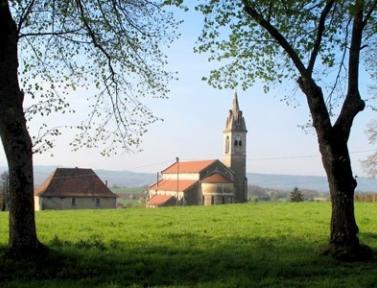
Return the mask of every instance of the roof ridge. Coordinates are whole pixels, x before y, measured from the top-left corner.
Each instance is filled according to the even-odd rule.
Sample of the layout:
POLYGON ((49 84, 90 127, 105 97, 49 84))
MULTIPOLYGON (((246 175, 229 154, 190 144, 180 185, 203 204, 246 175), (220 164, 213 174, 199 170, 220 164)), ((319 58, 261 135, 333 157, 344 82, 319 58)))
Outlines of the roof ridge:
POLYGON ((74 168, 62 169, 57 167, 40 186, 35 189, 35 195, 43 196, 70 197, 117 197, 117 195, 111 191, 109 187, 105 183, 92 169, 81 169, 84 174, 77 173, 78 175, 71 173, 81 171, 74 168), (62 171, 70 171, 67 173, 62 171))

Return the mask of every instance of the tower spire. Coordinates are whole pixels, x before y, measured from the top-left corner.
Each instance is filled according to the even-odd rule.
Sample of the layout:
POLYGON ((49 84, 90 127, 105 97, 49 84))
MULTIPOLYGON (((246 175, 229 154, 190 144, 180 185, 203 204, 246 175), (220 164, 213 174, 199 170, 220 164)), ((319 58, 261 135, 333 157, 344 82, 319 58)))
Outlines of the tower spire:
POLYGON ((233 109, 229 110, 229 114, 227 118, 225 130, 232 130, 245 131, 247 132, 245 121, 239 106, 237 91, 235 91, 233 99, 232 108, 233 109))
POLYGON ((233 105, 232 110, 234 115, 237 115, 240 110, 239 107, 237 92, 235 89, 235 91, 233 101, 233 105))

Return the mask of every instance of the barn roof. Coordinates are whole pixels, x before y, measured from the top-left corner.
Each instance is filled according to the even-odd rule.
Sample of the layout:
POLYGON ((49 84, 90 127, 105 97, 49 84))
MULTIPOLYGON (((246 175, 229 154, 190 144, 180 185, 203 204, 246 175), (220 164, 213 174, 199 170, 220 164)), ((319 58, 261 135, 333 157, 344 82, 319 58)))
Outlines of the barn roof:
POLYGON ((117 197, 101 180, 92 169, 70 168, 57 168, 39 187, 35 189, 35 195, 42 197, 103 197, 112 198, 117 197))
POLYGON ((217 160, 202 160, 198 161, 188 161, 176 162, 161 172, 164 174, 168 174, 185 173, 198 173, 200 172, 216 161, 217 160))
POLYGON ((203 183, 232 183, 234 182, 222 174, 220 173, 215 173, 207 177, 202 180, 203 183))
POLYGON ((162 205, 168 202, 174 198, 175 198, 174 196, 164 195, 154 195, 149 201, 149 205, 153 205, 157 206, 162 205))
POLYGON ((161 191, 176 191, 183 192, 194 185, 194 184, 198 182, 197 180, 179 180, 179 178, 177 182, 177 180, 160 180, 159 182, 155 183, 150 186, 150 189, 153 189, 161 191))

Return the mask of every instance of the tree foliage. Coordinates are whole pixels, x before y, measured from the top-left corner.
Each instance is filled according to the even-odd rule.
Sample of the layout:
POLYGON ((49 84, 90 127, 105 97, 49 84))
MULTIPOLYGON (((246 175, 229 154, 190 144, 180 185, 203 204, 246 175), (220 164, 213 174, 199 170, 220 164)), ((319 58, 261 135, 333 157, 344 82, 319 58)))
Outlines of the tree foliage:
MULTIPOLYGON (((202 53, 209 53, 209 61, 221 61, 220 68, 212 70, 209 76, 203 78, 211 85, 218 88, 234 88, 241 85, 243 89, 251 88, 257 79, 264 81, 264 87, 267 92, 272 83, 282 83, 287 79, 297 79, 301 73, 307 68, 308 72, 312 72, 316 80, 325 84, 321 88, 327 88, 327 103, 329 108, 333 103, 334 95, 339 96, 336 89, 340 81, 348 74, 346 62, 350 46, 352 16, 354 12, 355 1, 325 1, 321 0, 289 1, 275 1, 271 0, 259 1, 205 1, 196 8, 205 15, 204 28, 195 51, 202 53), (283 37, 291 54, 257 21, 251 20, 250 16, 246 11, 245 7, 251 7, 283 37), (323 22, 322 30, 318 27, 323 22)), ((377 19, 376 12, 376 1, 364 1, 366 18, 363 36, 363 42, 365 50, 375 51, 377 19)), ((338 88, 344 93, 344 87, 338 88)))
MULTIPOLYGON (((66 96, 78 89, 90 89, 94 94, 87 99, 91 108, 86 120, 74 126, 51 127, 45 122, 34 136, 34 152, 42 152, 53 146, 53 137, 61 134, 63 128, 77 128, 78 132, 71 144, 73 149, 102 147, 105 154, 119 148, 127 149, 139 146, 141 136, 147 131, 146 126, 159 119, 139 100, 144 96, 166 97, 168 91, 167 84, 175 75, 166 71, 167 58, 163 51, 177 36, 175 32, 179 23, 173 17, 172 13, 163 8, 166 1, 130 0, 123 1, 87 0, 58 1, 46 0, 20 0, 9 1, 12 15, 18 26, 19 38, 20 83, 27 101, 26 116, 29 122, 35 115, 49 116, 53 113, 74 113, 66 96)), ((178 6, 180 1, 172 1, 178 6)))
MULTIPOLYGON (((370 155, 364 160, 362 162, 363 167, 366 173, 370 176, 374 178, 377 176, 377 152, 374 152, 374 153, 370 155)), ((376 144, 377 142, 377 120, 372 120, 372 121, 368 123, 367 131, 366 132, 368 136, 368 140, 370 144, 376 144)))
POLYGON ((290 201, 293 202, 303 202, 304 200, 304 195, 301 190, 298 189, 298 187, 296 187, 291 191, 290 196, 290 201))

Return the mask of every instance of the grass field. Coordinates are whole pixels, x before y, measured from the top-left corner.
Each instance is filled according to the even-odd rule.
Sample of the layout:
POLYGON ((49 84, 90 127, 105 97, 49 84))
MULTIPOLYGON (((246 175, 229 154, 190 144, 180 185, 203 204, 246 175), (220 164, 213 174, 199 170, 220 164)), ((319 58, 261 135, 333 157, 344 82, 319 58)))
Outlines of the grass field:
MULTIPOLYGON (((327 243, 330 212, 330 203, 259 203, 255 204, 178 208, 63 211, 46 211, 37 213, 37 224, 40 239, 53 250, 47 261, 38 263, 8 261, 5 257, 0 257, 0 287, 151 287, 377 287, 377 262, 345 264, 318 254, 320 247, 327 243)), ((357 203, 356 208, 361 240, 377 250, 377 205, 368 203, 357 203)), ((7 214, 3 212, 0 215, 0 246, 4 248, 7 241, 7 214)))
POLYGON ((145 198, 145 193, 144 193, 146 189, 145 187, 112 187, 111 190, 112 192, 117 194, 118 196, 117 203, 123 206, 128 208, 135 207, 145 207, 145 203, 143 200, 144 196, 145 198))

